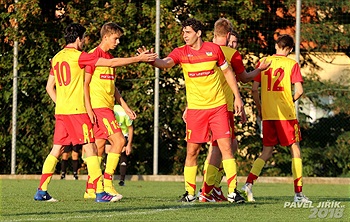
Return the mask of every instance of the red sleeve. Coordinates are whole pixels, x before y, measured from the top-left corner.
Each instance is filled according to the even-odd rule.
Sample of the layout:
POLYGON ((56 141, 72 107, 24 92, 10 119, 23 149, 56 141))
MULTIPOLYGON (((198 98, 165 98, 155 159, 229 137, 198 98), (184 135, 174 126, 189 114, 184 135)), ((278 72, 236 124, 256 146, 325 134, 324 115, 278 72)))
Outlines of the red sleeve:
POLYGON ((52 67, 50 70, 50 75, 54 76, 54 73, 52 67))
POLYGON ((54 76, 54 74, 52 66, 52 59, 48 60, 50 61, 50 73, 49 74, 53 76, 54 76))
POLYGON ((99 58, 94 55, 95 54, 91 54, 84 52, 82 52, 78 60, 78 65, 79 63, 80 68, 82 68, 82 69, 87 66, 95 66, 95 65, 97 62, 99 58))
POLYGON ((89 65, 85 67, 85 72, 88 73, 93 74, 96 68, 96 66, 91 66, 89 65))
POLYGON ((254 79, 255 82, 259 82, 260 84, 261 80, 261 71, 254 79))
POLYGON ((292 69, 291 77, 291 81, 293 84, 297 82, 303 82, 302 76, 300 70, 299 64, 297 63, 296 62, 292 69))
MULTIPOLYGON (((263 72, 260 72, 254 79, 254 81, 259 82, 261 82, 261 73, 263 72)), ((255 67, 257 67, 255 68, 259 67, 260 63, 260 60, 256 65, 255 67)))
POLYGON ((172 59, 175 63, 176 64, 180 64, 180 53, 179 48, 175 48, 167 57, 173 58, 172 59))
POLYGON ((245 69, 242 59, 241 55, 237 50, 233 55, 230 62, 233 70, 236 74, 237 75, 243 73, 245 69))

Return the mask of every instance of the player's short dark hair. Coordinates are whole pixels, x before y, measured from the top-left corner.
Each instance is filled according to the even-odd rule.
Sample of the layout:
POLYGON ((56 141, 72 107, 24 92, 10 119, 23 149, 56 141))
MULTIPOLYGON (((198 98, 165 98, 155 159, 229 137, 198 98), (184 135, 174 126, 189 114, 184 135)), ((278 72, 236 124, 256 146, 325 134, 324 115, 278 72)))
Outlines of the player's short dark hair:
POLYGON ((278 37, 276 41, 277 46, 283 49, 287 47, 291 49, 293 49, 294 45, 294 40, 291 36, 287 34, 285 34, 278 36, 278 37))
POLYGON ((240 35, 238 34, 239 33, 233 30, 231 30, 230 34, 236 37, 237 41, 241 40, 240 39, 240 35))
POLYGON ((84 33, 86 32, 86 28, 80 24, 76 23, 70 23, 65 30, 64 36, 66 43, 67 44, 74 43, 78 37, 81 39, 84 37, 84 33))
POLYGON ((191 28, 196 32, 198 32, 200 29, 202 32, 203 28, 203 24, 198 20, 193 18, 190 18, 186 19, 186 20, 182 22, 182 26, 183 28, 187 26, 193 27, 191 28))

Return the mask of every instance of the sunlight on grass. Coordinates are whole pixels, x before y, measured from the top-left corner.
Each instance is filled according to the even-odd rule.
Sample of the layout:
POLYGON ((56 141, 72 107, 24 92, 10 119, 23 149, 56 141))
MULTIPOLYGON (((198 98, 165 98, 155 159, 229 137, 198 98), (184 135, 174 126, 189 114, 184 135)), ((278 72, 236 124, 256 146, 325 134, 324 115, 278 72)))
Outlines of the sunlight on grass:
MULTIPOLYGON (((226 202, 216 203, 198 203, 184 204, 177 201, 184 191, 184 184, 180 182, 126 181, 126 186, 122 187, 116 185, 116 189, 125 197, 118 203, 97 203, 92 200, 84 200, 83 195, 85 187, 85 181, 63 180, 53 180, 49 186, 49 193, 60 202, 53 203, 37 202, 32 199, 40 181, 32 180, 1 180, 0 184, 2 188, 1 199, 1 221, 56 221, 60 220, 79 221, 187 221, 302 221, 308 221, 312 213, 310 208, 284 208, 284 203, 293 201, 293 184, 273 184, 259 183, 255 185, 253 189, 255 196, 256 202, 237 205, 226 202)), ((349 196, 349 185, 310 184, 304 186, 304 192, 314 203, 315 208, 319 202, 330 201, 340 202, 341 206, 345 206, 343 215, 340 221, 345 221, 349 216, 350 201, 349 196)), ((228 191, 224 183, 223 190, 228 191)), ((239 188, 243 185, 239 183, 239 188)), ((330 213, 325 216, 330 217, 330 213)))

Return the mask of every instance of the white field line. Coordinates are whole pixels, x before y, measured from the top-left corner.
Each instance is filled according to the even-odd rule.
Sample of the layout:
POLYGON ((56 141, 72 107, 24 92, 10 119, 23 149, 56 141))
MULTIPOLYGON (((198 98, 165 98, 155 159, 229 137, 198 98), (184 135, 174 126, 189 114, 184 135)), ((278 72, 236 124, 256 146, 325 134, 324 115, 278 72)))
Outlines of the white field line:
POLYGON ((117 216, 139 215, 151 214, 155 214, 167 211, 174 211, 182 209, 182 208, 190 206, 194 204, 185 204, 176 208, 159 209, 155 209, 146 211, 134 212, 118 212, 107 214, 96 214, 80 216, 73 216, 61 217, 60 219, 56 217, 54 218, 41 217, 37 217, 18 219, 6 220, 2 220, 2 222, 10 222, 31 221, 49 221, 66 220, 83 219, 88 219, 92 218, 97 220, 100 218, 109 218, 117 216))

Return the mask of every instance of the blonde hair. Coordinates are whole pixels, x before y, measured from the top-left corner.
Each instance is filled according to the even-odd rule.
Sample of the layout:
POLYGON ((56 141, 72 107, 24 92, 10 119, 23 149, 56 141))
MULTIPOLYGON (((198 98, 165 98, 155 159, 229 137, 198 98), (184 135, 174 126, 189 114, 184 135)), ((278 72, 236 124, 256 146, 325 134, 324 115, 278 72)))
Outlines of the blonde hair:
POLYGON ((214 25, 214 34, 220 37, 224 37, 229 33, 233 31, 233 26, 231 22, 227 19, 225 18, 221 18, 217 20, 214 25))
POLYGON ((122 28, 117 24, 112 22, 107 22, 109 23, 105 23, 102 27, 100 31, 100 35, 102 39, 103 37, 103 36, 107 35, 108 36, 114 34, 118 34, 119 36, 119 37, 123 35, 124 32, 122 28))

